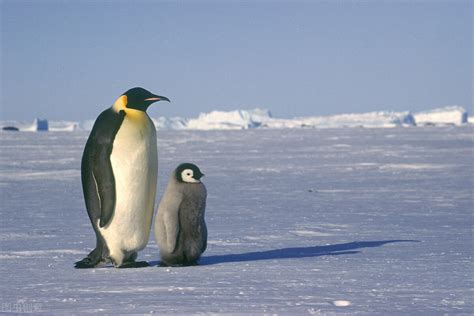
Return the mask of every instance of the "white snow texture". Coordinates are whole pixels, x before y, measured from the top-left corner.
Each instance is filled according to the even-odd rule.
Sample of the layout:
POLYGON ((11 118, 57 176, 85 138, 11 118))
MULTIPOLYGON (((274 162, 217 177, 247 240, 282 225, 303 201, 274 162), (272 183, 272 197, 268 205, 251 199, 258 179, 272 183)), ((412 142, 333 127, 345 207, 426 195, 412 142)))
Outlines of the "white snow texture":
MULTIPOLYGON (((195 162, 207 176, 203 180, 208 190, 206 217, 210 241, 199 266, 176 268, 157 267, 160 251, 152 238, 137 260, 146 260, 154 266, 137 269, 116 269, 110 266, 81 270, 73 269, 74 262, 83 258, 94 247, 95 239, 84 205, 80 177, 80 159, 88 133, 81 131, 73 133, 16 133, 0 132, 0 202, 1 313, 29 312, 46 315, 91 314, 221 314, 258 315, 269 314, 292 315, 417 315, 470 314, 474 311, 472 274, 473 140, 472 125, 457 127, 373 129, 350 128, 328 129, 252 129, 241 131, 159 131, 158 136, 159 160, 158 199, 162 194, 171 171, 181 162, 195 162)), ((252 116, 241 122, 258 122, 259 118, 252 116)))

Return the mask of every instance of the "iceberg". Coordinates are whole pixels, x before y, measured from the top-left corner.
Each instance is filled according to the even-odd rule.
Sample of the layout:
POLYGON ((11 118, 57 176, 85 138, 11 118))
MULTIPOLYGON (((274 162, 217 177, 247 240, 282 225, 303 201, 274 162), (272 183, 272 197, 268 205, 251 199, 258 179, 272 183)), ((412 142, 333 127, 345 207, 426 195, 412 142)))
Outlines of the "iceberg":
POLYGON ((468 123, 468 113, 463 107, 459 106, 449 106, 440 108, 428 111, 420 112, 414 114, 415 120, 417 125, 421 126, 438 125, 460 125, 468 123))
POLYGON ((270 111, 263 109, 257 109, 259 108, 251 110, 238 110, 226 112, 222 111, 213 111, 209 113, 201 113, 197 118, 188 120, 186 128, 188 129, 205 130, 234 130, 256 128, 260 127, 265 122, 269 121, 272 117, 270 111))
POLYGON ((50 121, 49 128, 50 131, 61 131, 67 132, 67 131, 71 132, 74 131, 79 130, 79 124, 78 122, 68 121, 50 121))
POLYGON ((44 131, 48 131, 49 129, 49 124, 48 120, 44 119, 37 118, 32 122, 34 123, 28 122, 23 122, 25 121, 17 122, 12 121, 2 122, 4 124, 9 123, 10 126, 18 128, 19 131, 27 131, 31 132, 44 131))
MULTIPOLYGON (((296 117, 291 119, 273 117, 269 110, 257 108, 246 110, 222 111, 212 111, 208 113, 201 113, 198 117, 189 119, 178 117, 165 118, 165 117, 151 118, 157 130, 222 130, 271 129, 312 128, 390 128, 399 127, 460 125, 472 123, 472 119, 464 108, 459 106, 449 106, 417 113, 385 111, 362 113, 342 114, 327 116, 296 117)), ((21 131, 91 131, 95 120, 86 120, 81 122, 67 121, 50 121, 43 119, 35 119, 34 123, 18 121, 0 121, 0 129, 9 130, 16 128, 21 131)))
POLYGON ((165 118, 167 117, 160 117, 156 118, 151 118, 157 130, 179 130, 186 129, 187 125, 187 120, 179 117, 165 118))
POLYGON ((371 113, 353 114, 344 114, 328 116, 303 117, 292 119, 274 119, 266 122, 264 127, 271 128, 329 128, 352 127, 381 128, 390 128, 400 126, 415 126, 415 120, 410 112, 369 112, 371 113))

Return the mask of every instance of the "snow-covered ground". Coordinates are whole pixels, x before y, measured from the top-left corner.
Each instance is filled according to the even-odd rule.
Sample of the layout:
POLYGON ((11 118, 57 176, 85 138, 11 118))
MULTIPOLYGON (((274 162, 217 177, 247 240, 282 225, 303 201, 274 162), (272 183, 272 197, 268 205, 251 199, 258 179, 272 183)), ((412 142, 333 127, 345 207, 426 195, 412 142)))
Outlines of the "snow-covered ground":
MULTIPOLYGON (((474 311, 472 267, 473 156, 474 134, 471 126, 376 129, 359 129, 355 128, 223 131, 162 131, 158 132, 159 158, 159 196, 161 196, 170 172, 179 162, 192 161, 198 164, 206 175, 204 181, 208 189, 207 221, 209 232, 209 245, 200 266, 181 268, 150 267, 137 269, 118 269, 107 267, 88 270, 75 270, 72 264, 92 250, 95 240, 84 206, 80 181, 80 158, 88 132, 64 133, 0 133, 1 250, 1 311, 58 314, 103 312, 107 314, 132 313, 145 314, 150 313, 317 314, 403 315, 412 314, 470 314, 474 311)), ((152 237, 149 244, 138 258, 157 264, 159 251, 152 237)))

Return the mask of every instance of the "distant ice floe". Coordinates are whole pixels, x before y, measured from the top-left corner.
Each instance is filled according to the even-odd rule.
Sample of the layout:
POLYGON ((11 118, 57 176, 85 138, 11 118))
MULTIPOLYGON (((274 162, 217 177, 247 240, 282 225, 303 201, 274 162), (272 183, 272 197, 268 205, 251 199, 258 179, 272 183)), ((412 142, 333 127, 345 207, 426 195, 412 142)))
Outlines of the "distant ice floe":
MULTIPOLYGON (((371 128, 383 128, 425 126, 436 126, 451 125, 458 126, 466 124, 472 124, 472 120, 465 109, 459 106, 449 106, 417 113, 405 112, 374 112, 355 114, 343 114, 328 116, 298 117, 292 119, 274 118, 269 110, 263 109, 224 111, 214 111, 207 113, 202 113, 196 118, 187 119, 179 117, 165 118, 166 117, 151 118, 157 130, 236 130, 262 128, 271 129, 314 128, 352 128, 356 127, 371 128)), ((35 119, 34 123, 11 121, 0 121, 0 128, 4 130, 37 131, 91 131, 95 120, 87 120, 82 122, 64 121, 48 121, 44 119, 35 119)))
POLYGON ((264 123, 273 120, 270 111, 263 109, 255 109, 253 110, 239 110, 226 112, 222 111, 213 111, 209 113, 202 113, 196 118, 188 120, 186 128, 188 129, 207 130, 244 129, 257 128, 261 127, 264 123))
POLYGON ((179 130, 186 129, 187 124, 187 120, 179 117, 166 118, 164 117, 160 117, 158 118, 152 118, 152 120, 157 130, 179 130))
POLYGON ((43 119, 36 118, 33 122, 17 121, 0 121, 0 129, 5 130, 16 130, 29 132, 48 131, 65 131, 70 132, 80 130, 90 130, 93 126, 84 126, 85 121, 81 123, 72 121, 50 121, 43 119))
POLYGON ((435 125, 460 125, 468 123, 468 114, 466 110, 462 107, 458 106, 450 106, 423 112, 419 112, 414 114, 415 121, 418 126, 435 125))
POLYGON ((386 127, 409 126, 415 126, 415 120, 410 112, 369 112, 371 113, 353 114, 346 114, 327 116, 306 117, 291 119, 273 119, 268 121, 264 126, 270 128, 328 128, 351 127, 356 127, 379 128, 386 127))

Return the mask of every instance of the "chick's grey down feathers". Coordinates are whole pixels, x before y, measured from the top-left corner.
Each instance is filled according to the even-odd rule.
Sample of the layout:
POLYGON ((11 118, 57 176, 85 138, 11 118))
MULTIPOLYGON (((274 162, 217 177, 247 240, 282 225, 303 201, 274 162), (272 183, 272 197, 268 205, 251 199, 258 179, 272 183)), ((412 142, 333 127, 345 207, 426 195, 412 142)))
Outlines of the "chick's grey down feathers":
POLYGON ((161 263, 164 265, 189 265, 196 264, 202 253, 206 250, 207 244, 207 228, 204 220, 207 194, 206 187, 201 182, 197 183, 187 183, 176 180, 176 169, 172 175, 158 208, 157 217, 155 224, 155 236, 160 249, 161 263))

